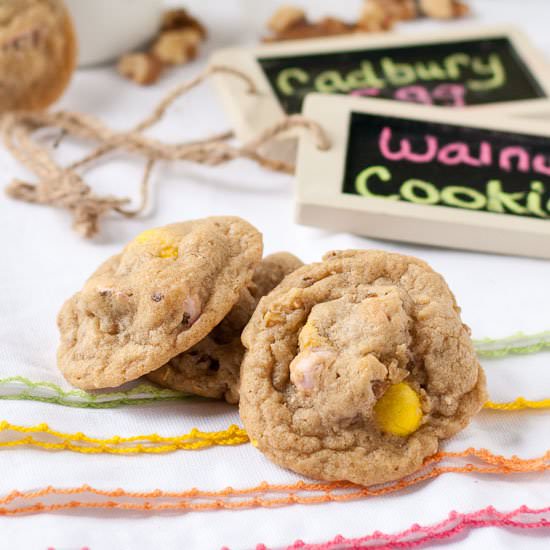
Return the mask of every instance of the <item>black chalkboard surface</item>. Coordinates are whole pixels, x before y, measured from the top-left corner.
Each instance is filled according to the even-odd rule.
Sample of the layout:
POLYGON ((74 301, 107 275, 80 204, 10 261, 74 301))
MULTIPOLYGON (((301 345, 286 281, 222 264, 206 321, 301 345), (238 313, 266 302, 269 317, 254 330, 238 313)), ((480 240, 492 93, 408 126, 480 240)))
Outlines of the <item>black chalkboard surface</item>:
POLYGON ((510 39, 506 35, 448 42, 369 48, 301 55, 259 56, 257 60, 269 82, 283 110, 288 114, 300 112, 304 98, 309 92, 334 93, 409 101, 434 105, 455 106, 476 105, 547 97, 544 90, 510 39))
POLYGON ((352 111, 350 115, 342 193, 428 205, 543 219, 550 221, 550 138, 519 133, 484 129, 431 121, 425 121, 352 111))

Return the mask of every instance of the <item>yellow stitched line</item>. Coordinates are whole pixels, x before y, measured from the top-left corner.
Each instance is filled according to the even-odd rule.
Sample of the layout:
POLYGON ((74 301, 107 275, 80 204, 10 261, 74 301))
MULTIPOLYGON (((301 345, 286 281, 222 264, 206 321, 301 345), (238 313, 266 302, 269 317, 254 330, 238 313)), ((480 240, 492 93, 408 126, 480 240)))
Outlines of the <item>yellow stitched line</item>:
POLYGON ((513 401, 500 403, 489 401, 483 407, 487 409, 507 411, 530 409, 537 409, 550 408, 550 399, 534 400, 528 400, 522 397, 518 397, 513 401))
POLYGON ((148 453, 160 453, 178 450, 196 450, 219 445, 236 445, 248 442, 248 437, 245 431, 234 424, 225 430, 214 432, 203 432, 194 428, 188 433, 180 436, 170 437, 164 437, 157 434, 141 435, 130 437, 115 436, 103 439, 90 437, 80 432, 70 434, 51 429, 48 425, 43 423, 35 426, 27 427, 16 425, 4 421, 0 423, 0 432, 10 431, 19 433, 48 435, 61 440, 60 442, 51 442, 39 440, 31 436, 11 441, 0 441, 0 448, 4 448, 29 445, 51 450, 68 450, 83 453, 108 453, 125 454, 148 453))
MULTIPOLYGON (((180 436, 166 437, 157 434, 139 435, 128 437, 115 436, 108 438, 94 438, 80 432, 72 433, 65 433, 52 429, 44 423, 28 427, 11 424, 3 420, 0 424, 0 432, 13 432, 25 434, 35 434, 53 437, 61 441, 44 441, 36 438, 31 435, 11 441, 0 441, 0 448, 10 448, 22 446, 32 446, 49 450, 66 450, 88 454, 108 453, 115 454, 163 453, 181 450, 198 450, 215 446, 231 446, 246 443, 250 440, 245 431, 236 425, 231 425, 228 429, 214 432, 204 432, 194 428, 188 433, 180 436)), ((513 401, 500 403, 489 401, 483 407, 492 410, 508 411, 550 408, 550 399, 534 400, 528 400, 522 397, 518 397, 513 401)))

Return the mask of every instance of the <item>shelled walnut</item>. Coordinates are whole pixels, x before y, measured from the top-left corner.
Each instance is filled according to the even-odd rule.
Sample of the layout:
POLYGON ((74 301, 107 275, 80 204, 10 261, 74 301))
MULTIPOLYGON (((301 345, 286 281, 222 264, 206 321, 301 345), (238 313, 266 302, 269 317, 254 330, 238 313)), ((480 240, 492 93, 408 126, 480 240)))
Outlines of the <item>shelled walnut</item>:
POLYGON ((168 10, 164 15, 158 34, 147 51, 143 52, 130 53, 121 57, 118 63, 118 72, 123 76, 141 85, 148 85, 156 82, 166 67, 176 65, 182 65, 191 61, 197 56, 198 48, 207 35, 205 27, 196 19, 183 9, 168 10))
POLYGON ((124 55, 119 59, 117 67, 119 73, 123 76, 139 84, 144 85, 152 84, 157 81, 163 69, 163 65, 155 56, 148 53, 139 52, 124 55))
POLYGON ((272 34, 262 39, 263 42, 272 42, 339 35, 361 32, 381 32, 390 30, 396 21, 411 20, 423 16, 444 19, 462 17, 469 13, 469 7, 459 0, 366 0, 361 13, 356 22, 351 23, 345 22, 333 17, 327 17, 315 22, 309 21, 303 9, 294 6, 286 5, 279 8, 268 21, 267 26, 272 34))

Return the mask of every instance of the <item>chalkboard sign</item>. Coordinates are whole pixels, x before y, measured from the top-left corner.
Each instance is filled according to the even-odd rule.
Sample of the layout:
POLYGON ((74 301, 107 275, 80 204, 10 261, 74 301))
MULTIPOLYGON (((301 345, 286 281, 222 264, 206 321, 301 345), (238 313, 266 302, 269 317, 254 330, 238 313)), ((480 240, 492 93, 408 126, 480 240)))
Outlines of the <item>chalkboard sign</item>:
POLYGON ((236 67, 251 77, 258 89, 258 94, 249 94, 241 82, 228 74, 215 77, 224 104, 239 138, 248 139, 280 120, 284 115, 300 112, 304 98, 311 92, 352 95, 359 97, 399 100, 429 105, 453 107, 484 106, 547 98, 550 94, 550 72, 545 61, 521 33, 509 28, 479 29, 428 35, 371 34, 315 40, 304 40, 249 49, 222 50, 213 56, 212 63, 236 67))
POLYGON ((349 135, 342 191, 346 193, 362 196, 405 201, 417 204, 433 205, 542 219, 550 221, 550 138, 541 136, 493 130, 358 112, 352 112, 349 124, 349 135))
POLYGON ((518 54, 509 38, 501 37, 433 44, 365 49, 359 50, 298 56, 268 57, 258 59, 285 113, 300 113, 303 99, 310 92, 335 93, 409 101, 426 104, 456 107, 547 97, 541 85, 518 54))
POLYGON ((332 148, 326 152, 318 151, 305 137, 300 146, 298 161, 298 222, 349 231, 371 236, 438 245, 550 258, 550 128, 547 123, 528 122, 500 116, 495 109, 491 115, 456 111, 377 100, 311 94, 306 100, 305 114, 319 121, 332 141, 332 148))

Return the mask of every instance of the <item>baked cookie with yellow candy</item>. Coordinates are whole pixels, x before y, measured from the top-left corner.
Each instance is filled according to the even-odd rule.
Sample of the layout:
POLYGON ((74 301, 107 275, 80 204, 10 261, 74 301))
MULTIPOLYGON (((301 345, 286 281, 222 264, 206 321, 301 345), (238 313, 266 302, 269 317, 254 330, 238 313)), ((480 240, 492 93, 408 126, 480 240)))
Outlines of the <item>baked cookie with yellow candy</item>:
POLYGON ((158 369, 174 357, 204 339, 224 318, 235 305, 252 278, 255 270, 262 257, 262 236, 252 225, 237 217, 213 217, 168 225, 144 232, 127 245, 121 253, 109 259, 88 279, 83 288, 64 304, 58 317, 61 340, 58 352, 58 367, 69 382, 83 389, 115 387, 158 369))
POLYGON ((322 262, 302 267, 290 275, 260 303, 242 336, 246 352, 241 369, 240 414, 247 432, 257 448, 273 461, 298 473, 322 480, 346 480, 365 485, 387 482, 409 475, 421 467, 425 459, 438 451, 442 442, 464 428, 486 401, 485 378, 454 297, 443 278, 420 259, 379 251, 351 250, 326 254, 322 262))
POLYGON ((71 19, 62 0, 0 0, 0 113, 12 110, 30 110, 43 109, 55 101, 68 85, 76 64, 77 48, 75 34, 71 19))

